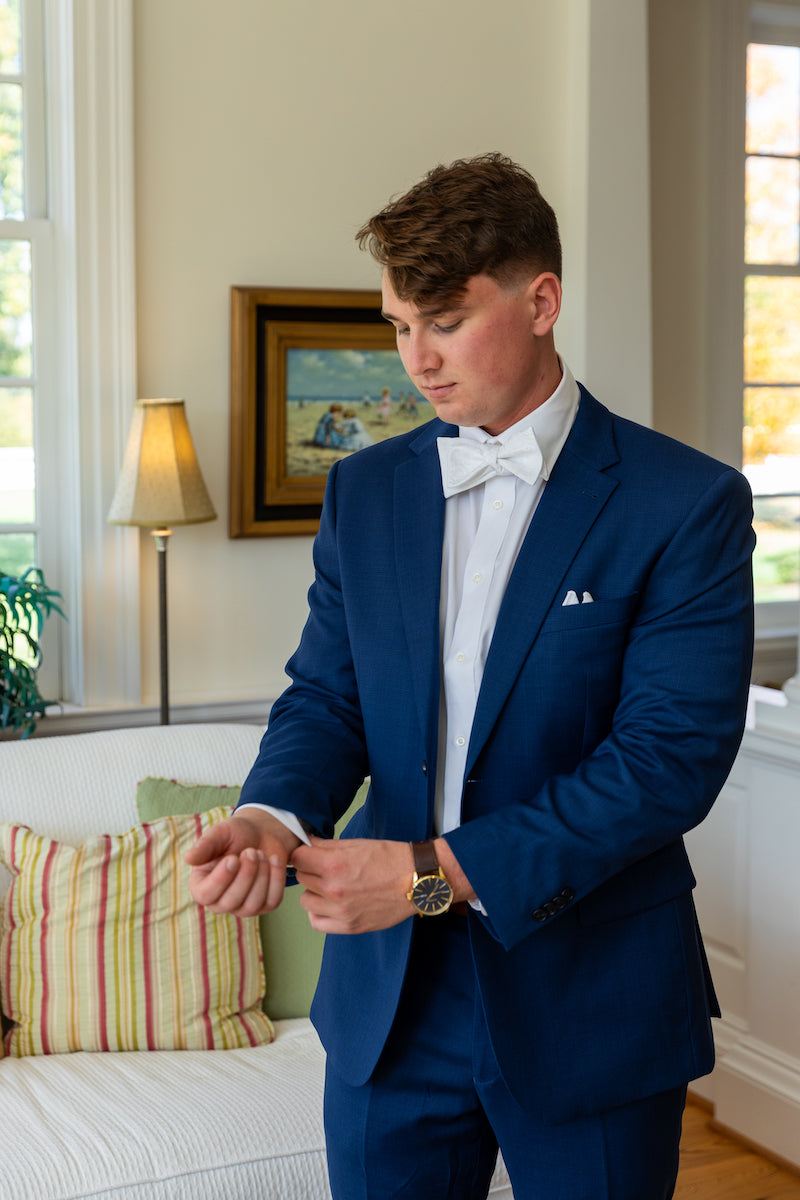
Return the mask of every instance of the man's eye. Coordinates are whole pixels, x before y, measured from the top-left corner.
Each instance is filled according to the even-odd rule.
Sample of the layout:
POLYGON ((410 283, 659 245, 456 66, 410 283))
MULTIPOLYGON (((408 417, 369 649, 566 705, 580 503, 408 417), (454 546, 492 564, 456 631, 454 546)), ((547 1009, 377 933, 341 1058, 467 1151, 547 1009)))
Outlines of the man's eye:
POLYGON ((453 332, 458 328, 461 322, 457 321, 448 325, 438 324, 436 326, 436 331, 445 334, 453 332))

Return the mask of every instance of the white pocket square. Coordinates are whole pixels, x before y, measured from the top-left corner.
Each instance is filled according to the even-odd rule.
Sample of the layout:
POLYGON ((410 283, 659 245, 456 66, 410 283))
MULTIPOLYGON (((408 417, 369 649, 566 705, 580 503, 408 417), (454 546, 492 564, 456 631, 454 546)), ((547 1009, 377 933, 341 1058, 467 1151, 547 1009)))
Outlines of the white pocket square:
POLYGON ((579 598, 575 590, 569 590, 562 602, 562 607, 565 606, 583 603, 592 603, 594 599, 590 592, 586 591, 582 592, 582 598, 579 598))

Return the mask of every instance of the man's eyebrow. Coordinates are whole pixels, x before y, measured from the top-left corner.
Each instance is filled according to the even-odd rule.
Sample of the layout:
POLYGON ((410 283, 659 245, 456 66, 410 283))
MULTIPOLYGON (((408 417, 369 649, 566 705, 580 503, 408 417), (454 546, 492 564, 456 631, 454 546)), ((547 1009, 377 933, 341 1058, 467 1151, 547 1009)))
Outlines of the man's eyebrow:
MULTIPOLYGON (((418 315, 422 317, 431 318, 441 317, 446 314, 450 314, 454 315, 465 310, 466 306, 463 302, 454 301, 451 305, 439 306, 439 305, 426 308, 418 308, 418 315)), ((382 308, 381 315, 385 320, 402 323, 402 318, 398 317, 382 308)))

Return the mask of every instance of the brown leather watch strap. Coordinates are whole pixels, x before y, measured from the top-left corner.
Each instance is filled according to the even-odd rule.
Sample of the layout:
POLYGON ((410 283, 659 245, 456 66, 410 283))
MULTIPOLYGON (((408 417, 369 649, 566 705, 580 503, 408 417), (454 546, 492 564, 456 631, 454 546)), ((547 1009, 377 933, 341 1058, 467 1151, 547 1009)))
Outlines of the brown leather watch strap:
POLYGON ((419 875, 428 875, 438 873, 440 865, 438 859, 433 840, 428 840, 411 843, 415 872, 419 875))

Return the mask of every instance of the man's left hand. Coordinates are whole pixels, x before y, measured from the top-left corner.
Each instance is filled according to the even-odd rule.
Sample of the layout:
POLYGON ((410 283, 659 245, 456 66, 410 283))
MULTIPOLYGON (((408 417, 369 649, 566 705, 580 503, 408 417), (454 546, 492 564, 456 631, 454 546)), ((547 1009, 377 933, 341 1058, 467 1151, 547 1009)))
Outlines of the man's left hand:
MULTIPOLYGON (((308 912, 312 927, 327 933, 360 933, 388 928, 414 915, 416 911, 407 896, 412 884, 414 865, 410 843, 384 840, 360 839, 326 840, 313 837, 310 846, 298 846, 290 859, 297 871, 297 880, 305 890, 300 902, 308 912)), ((434 842, 439 861, 452 888, 455 901, 475 899, 475 893, 447 843, 442 837, 434 842)))
POLYGON ((414 869, 410 843, 367 839, 327 840, 313 837, 310 846, 300 846, 292 854, 291 863, 296 867, 298 883, 305 888, 300 904, 308 911, 312 927, 327 933, 360 933, 388 928, 408 918, 415 911, 407 897, 414 869))

